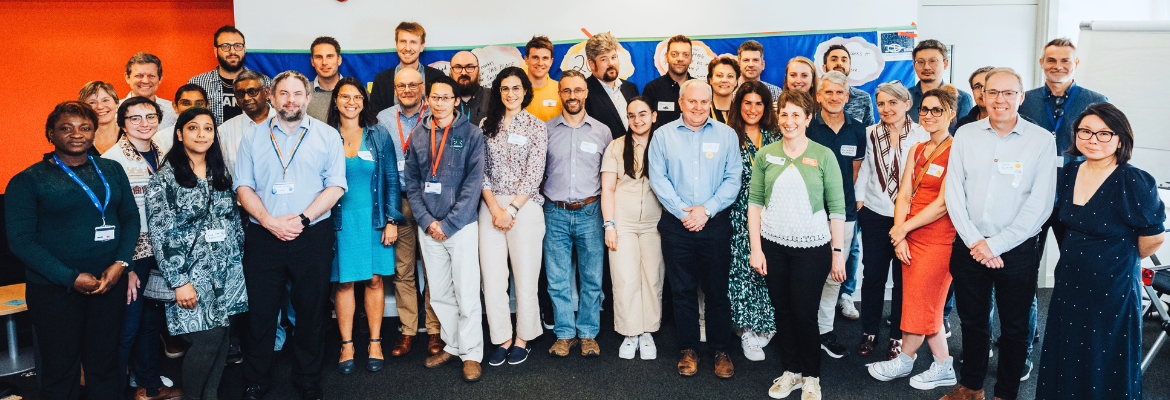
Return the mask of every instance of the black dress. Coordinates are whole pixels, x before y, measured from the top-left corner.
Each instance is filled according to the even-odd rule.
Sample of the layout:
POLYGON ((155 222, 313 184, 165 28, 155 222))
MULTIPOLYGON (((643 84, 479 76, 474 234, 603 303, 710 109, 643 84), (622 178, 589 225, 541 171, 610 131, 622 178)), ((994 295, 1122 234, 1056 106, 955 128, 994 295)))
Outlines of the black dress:
POLYGON ((1060 222, 1068 227, 1055 273, 1055 285, 1051 301, 1041 359, 1036 399, 1141 399, 1142 379, 1139 365, 1141 357, 1141 308, 1139 237, 1156 235, 1164 231, 1165 209, 1158 195, 1154 177, 1130 164, 1117 167, 1083 207, 1074 205, 1072 200, 1077 173, 1083 162, 1074 162, 1063 168, 1058 178, 1057 201, 1060 222))

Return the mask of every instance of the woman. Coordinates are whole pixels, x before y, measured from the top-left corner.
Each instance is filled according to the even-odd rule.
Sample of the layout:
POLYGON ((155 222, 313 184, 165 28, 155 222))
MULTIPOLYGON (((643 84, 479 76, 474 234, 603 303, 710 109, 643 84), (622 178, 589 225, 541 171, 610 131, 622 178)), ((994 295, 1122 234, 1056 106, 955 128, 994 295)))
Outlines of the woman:
MULTIPOLYGON (((776 331, 775 314, 764 278, 753 271, 750 262, 750 240, 747 227, 749 184, 741 185, 739 193, 731 208, 730 215, 733 231, 731 242, 732 259, 729 280, 729 296, 734 324, 743 329, 741 341, 745 357, 753 361, 762 361, 765 357, 762 347, 766 346, 776 331)), ((741 176, 743 182, 750 182, 755 156, 759 149, 779 140, 774 104, 769 89, 759 81, 744 83, 739 89, 732 104, 729 125, 739 136, 742 169, 741 176)))
POLYGON ((986 74, 995 67, 987 66, 978 69, 973 72, 969 79, 969 84, 972 90, 975 106, 969 113, 957 121, 956 129, 966 124, 986 118, 988 115, 985 108, 983 88, 986 81, 986 74))
POLYGON ((707 83, 712 87, 711 116, 721 123, 728 124, 728 118, 736 91, 741 70, 738 61, 728 56, 724 56, 712 60, 708 65, 707 83))
POLYGON ((802 56, 798 56, 791 59, 786 66, 783 85, 782 86, 783 90, 797 90, 806 92, 814 95, 814 101, 817 92, 816 83, 818 80, 815 65, 810 59, 802 56))
POLYGON ((164 164, 151 180, 146 193, 146 204, 149 216, 149 229, 155 255, 168 287, 173 288, 175 300, 166 304, 168 330, 173 335, 180 335, 191 344, 183 361, 182 372, 186 399, 216 399, 229 344, 229 322, 231 316, 247 311, 248 302, 242 266, 243 232, 229 173, 224 162, 212 113, 206 108, 190 108, 178 116, 173 141, 176 145, 167 153, 164 164))
POLYGON ((846 278, 843 245, 845 208, 841 174, 835 155, 831 150, 808 139, 806 132, 816 105, 811 94, 790 89, 781 94, 778 126, 783 139, 759 150, 754 161, 748 199, 748 225, 751 249, 750 264, 756 272, 763 275, 772 299, 784 373, 768 391, 772 398, 782 398, 801 388, 803 398, 821 398, 819 379, 820 369, 820 338, 817 319, 821 291, 826 275, 840 283, 846 278))
POLYGON ((396 266, 394 244, 398 236, 397 221, 404 220, 399 210, 400 203, 396 148, 388 131, 378 123, 375 114, 370 106, 365 86, 355 77, 343 77, 333 91, 327 116, 327 124, 337 129, 341 135, 345 151, 346 177, 349 187, 332 211, 337 232, 337 249, 330 281, 337 282, 334 304, 342 340, 342 348, 338 368, 342 374, 352 373, 355 368, 352 333, 355 313, 354 282, 364 282, 364 305, 368 321, 370 336, 366 369, 372 372, 379 372, 384 366, 384 358, 380 344, 380 335, 385 303, 383 275, 394 275, 396 266))
POLYGON ((900 324, 904 340, 901 352, 893 359, 869 365, 869 374, 882 382, 909 376, 912 371, 917 353, 924 340, 929 344, 934 360, 929 369, 911 378, 910 385, 916 389, 928 390, 941 386, 954 386, 957 381, 943 326, 944 308, 952 281, 949 271, 951 250, 956 231, 948 216, 944 198, 946 175, 951 143, 949 126, 955 115, 958 95, 957 89, 950 85, 925 92, 918 112, 922 126, 930 135, 930 140, 913 146, 903 171, 894 214, 894 225, 888 232, 902 266, 902 289, 904 300, 900 324))
POLYGON ((115 145, 120 138, 119 121, 116 121, 116 112, 119 106, 118 95, 112 84, 100 81, 92 81, 83 86, 79 93, 78 101, 88 104, 98 116, 98 124, 93 143, 93 147, 96 152, 95 156, 103 154, 115 145))
POLYGON ((606 149, 601 167, 602 177, 601 208, 604 220, 605 241, 609 254, 613 293, 615 331, 625 337, 619 349, 619 358, 632 359, 638 351, 642 360, 656 359, 656 346, 651 333, 658 331, 661 326, 664 265, 661 247, 661 236, 656 227, 663 210, 648 181, 648 170, 645 163, 648 145, 653 136, 652 128, 658 116, 643 96, 638 96, 630 100, 627 106, 627 117, 630 129, 628 134, 612 141, 606 149))
POLYGON ((10 249, 25 265, 27 306, 38 340, 42 363, 38 370, 41 399, 75 399, 80 391, 80 366, 83 361, 88 370, 84 393, 88 399, 114 399, 122 396, 126 371, 117 369, 117 347, 126 303, 127 283, 120 277, 131 265, 140 229, 140 218, 129 181, 123 169, 117 162, 91 155, 94 135, 99 123, 97 114, 85 102, 67 101, 57 105, 47 118, 45 133, 54 150, 10 180, 5 192, 5 218, 10 249))
POLYGON ((898 320, 902 314, 902 265, 895 255, 894 246, 884 234, 895 226, 895 205, 909 150, 913 145, 930 139, 930 134, 908 116, 912 103, 911 94, 900 82, 879 84, 875 98, 881 122, 867 128, 865 157, 861 165, 855 185, 857 197, 858 223, 862 231, 875 233, 862 236, 862 244, 866 251, 863 256, 863 273, 866 278, 862 283, 860 316, 863 334, 857 349, 859 355, 867 356, 874 353, 883 315, 886 284, 892 268, 893 282, 889 342, 886 353, 886 360, 895 358, 901 345, 902 334, 898 320))
POLYGON ((539 192, 544 174, 547 148, 546 124, 525 109, 533 99, 532 87, 525 71, 516 66, 502 69, 493 81, 487 112, 481 126, 485 136, 484 181, 479 214, 480 255, 485 308, 492 343, 498 346, 489 356, 488 365, 498 366, 506 362, 515 365, 525 361, 530 351, 527 343, 543 333, 539 315, 538 290, 545 225, 542 207, 545 198, 539 192), (510 275, 514 277, 516 288, 516 325, 513 333, 508 291, 510 275))
POLYGON ((1098 103, 1087 108, 1074 123, 1076 143, 1067 153, 1074 156, 1084 156, 1087 160, 1070 163, 1061 170, 1057 184, 1057 209, 1060 220, 1068 229, 1062 244, 1049 311, 1036 393, 1036 399, 1142 399, 1142 373, 1140 368, 1142 329, 1139 261, 1153 254, 1163 244, 1165 213, 1153 176, 1128 163, 1134 147, 1134 135, 1126 116, 1111 103, 1098 103))
POLYGON ((143 289, 151 276, 161 279, 149 236, 145 203, 145 194, 148 183, 161 163, 161 156, 165 155, 152 140, 158 129, 163 110, 158 104, 146 98, 136 96, 128 99, 119 106, 116 120, 123 134, 114 147, 105 152, 102 157, 119 163, 125 171, 133 191, 140 218, 140 230, 133 257, 135 265, 128 275, 127 305, 119 347, 118 372, 126 372, 130 356, 134 356, 133 380, 138 388, 136 394, 137 399, 168 399, 182 396, 180 390, 165 386, 159 373, 160 330, 165 323, 164 304, 157 299, 145 298, 143 289))

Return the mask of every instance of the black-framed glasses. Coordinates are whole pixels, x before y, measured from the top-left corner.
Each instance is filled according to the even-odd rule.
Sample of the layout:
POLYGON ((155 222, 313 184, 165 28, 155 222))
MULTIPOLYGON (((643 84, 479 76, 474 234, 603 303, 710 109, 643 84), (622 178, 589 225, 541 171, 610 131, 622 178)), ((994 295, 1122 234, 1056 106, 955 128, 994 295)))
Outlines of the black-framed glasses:
POLYGON ((1096 136, 1097 141, 1101 143, 1109 143, 1116 135, 1116 133, 1111 131, 1105 130, 1095 132, 1085 128, 1081 128, 1076 131, 1077 138, 1081 140, 1088 140, 1096 136))
POLYGON ((259 95, 263 89, 261 88, 252 88, 248 89, 235 89, 234 92, 237 97, 255 97, 259 95))
POLYGON ((465 65, 467 66, 459 65, 451 65, 451 71, 464 71, 469 72, 474 71, 480 67, 477 65, 465 65))
POLYGON ((246 47, 244 43, 223 43, 216 46, 220 51, 226 52, 232 50, 241 51, 245 50, 246 47))
POLYGON ((452 96, 438 96, 432 95, 428 98, 433 102, 442 102, 444 103, 453 101, 456 98, 452 96))
POLYGON ((150 113, 145 115, 134 115, 125 117, 125 120, 127 120, 132 124, 137 125, 142 123, 144 119, 149 122, 153 123, 157 123, 159 120, 159 114, 155 113, 150 113))
POLYGON ((929 114, 935 117, 942 117, 943 113, 950 110, 947 109, 939 108, 935 107, 933 108, 929 108, 922 106, 918 108, 919 115, 922 116, 929 114))

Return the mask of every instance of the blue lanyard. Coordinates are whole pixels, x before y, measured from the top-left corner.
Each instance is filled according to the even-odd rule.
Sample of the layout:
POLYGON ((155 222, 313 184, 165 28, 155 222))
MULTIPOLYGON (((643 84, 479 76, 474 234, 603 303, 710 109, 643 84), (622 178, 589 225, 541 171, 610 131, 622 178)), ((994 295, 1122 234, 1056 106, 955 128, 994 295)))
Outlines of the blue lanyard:
MULTIPOLYGON (((1053 111, 1051 103, 1046 97, 1044 101, 1046 108, 1048 118, 1053 124, 1053 130, 1054 134, 1058 130, 1063 119, 1067 113, 1068 106, 1074 99, 1078 87, 1074 82, 1068 90, 1068 98, 1061 107, 1062 113, 1060 117, 1056 118, 1053 117, 1053 111)), ((1046 95, 1052 94, 1045 84, 1045 91, 1046 95)))
POLYGON ((90 198, 101 214, 102 221, 102 225, 106 226, 105 215, 105 211, 110 199, 110 188, 107 181, 91 155, 87 155, 90 162, 93 163, 95 169, 105 188, 105 204, 99 203, 97 196, 94 193, 73 171, 54 154, 53 158, 57 165, 63 169, 85 192, 90 198))

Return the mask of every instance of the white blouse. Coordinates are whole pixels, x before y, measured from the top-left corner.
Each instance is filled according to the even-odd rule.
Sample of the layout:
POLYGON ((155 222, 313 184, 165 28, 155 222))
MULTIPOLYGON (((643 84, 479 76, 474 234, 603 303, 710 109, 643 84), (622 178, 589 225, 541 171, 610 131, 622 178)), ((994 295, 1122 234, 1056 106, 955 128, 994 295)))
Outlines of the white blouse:
MULTIPOLYGON (((866 153, 861 165, 855 185, 856 200, 864 203, 865 207, 878 214, 887 217, 893 217, 895 207, 894 202, 882 189, 881 183, 877 180, 877 159, 874 155, 875 148, 874 143, 879 123, 868 127, 866 131, 866 153)), ((899 143, 899 153, 897 159, 900 164, 898 181, 904 173, 909 151, 913 145, 930 140, 930 134, 918 124, 911 122, 911 128, 907 138, 899 143)), ((887 163, 894 157, 886 157, 887 163)), ((892 136, 901 132, 891 132, 892 136)), ((856 207, 856 204, 846 206, 856 207)))

